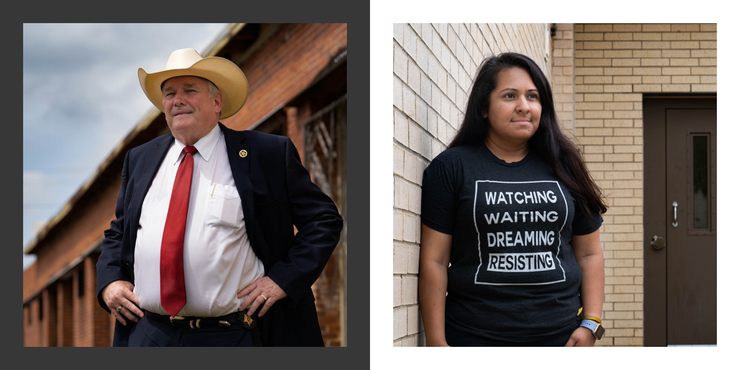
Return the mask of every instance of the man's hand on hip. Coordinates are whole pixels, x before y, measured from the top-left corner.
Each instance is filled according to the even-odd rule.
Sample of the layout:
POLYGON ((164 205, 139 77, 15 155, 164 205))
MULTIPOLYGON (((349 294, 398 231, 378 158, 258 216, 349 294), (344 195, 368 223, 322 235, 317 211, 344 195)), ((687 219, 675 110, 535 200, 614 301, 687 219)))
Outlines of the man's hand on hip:
POLYGON ((144 313, 138 308, 139 302, 137 295, 133 293, 134 285, 127 281, 119 280, 111 283, 102 290, 102 298, 116 319, 124 325, 126 325, 125 317, 134 322, 138 322, 138 319, 144 316, 144 313))
POLYGON ((246 307, 251 306, 247 314, 251 316, 261 304, 264 304, 257 317, 262 317, 276 301, 286 297, 287 295, 273 280, 268 277, 262 277, 238 292, 237 297, 240 299, 246 297, 239 307, 239 311, 243 311, 246 307))

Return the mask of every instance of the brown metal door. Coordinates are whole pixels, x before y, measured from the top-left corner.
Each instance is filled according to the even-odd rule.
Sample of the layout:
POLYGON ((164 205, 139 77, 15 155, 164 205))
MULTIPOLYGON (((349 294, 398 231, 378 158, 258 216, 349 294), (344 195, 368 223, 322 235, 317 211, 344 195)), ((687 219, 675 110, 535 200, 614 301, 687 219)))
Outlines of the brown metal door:
POLYGON ((645 117, 645 232, 646 242, 644 246, 645 270, 645 345, 652 346, 706 344, 716 344, 716 102, 715 98, 669 99, 646 99, 644 101, 645 117))

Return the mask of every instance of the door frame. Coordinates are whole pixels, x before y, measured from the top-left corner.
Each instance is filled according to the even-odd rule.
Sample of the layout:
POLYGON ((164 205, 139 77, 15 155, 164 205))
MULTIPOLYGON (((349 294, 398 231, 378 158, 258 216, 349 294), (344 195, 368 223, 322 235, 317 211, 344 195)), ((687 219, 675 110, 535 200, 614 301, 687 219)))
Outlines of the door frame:
MULTIPOLYGON (((665 110, 671 108, 689 109, 694 108, 701 109, 716 108, 716 94, 686 95, 654 95, 644 94, 643 99, 643 170, 644 174, 643 193, 643 228, 644 232, 643 245, 643 289, 644 297, 643 308, 644 346, 667 346, 667 281, 666 248, 654 250, 650 243, 654 235, 666 237, 668 233, 669 208, 666 201, 667 177, 666 144, 666 125, 665 110)), ((714 174, 716 182, 716 170, 714 174)))

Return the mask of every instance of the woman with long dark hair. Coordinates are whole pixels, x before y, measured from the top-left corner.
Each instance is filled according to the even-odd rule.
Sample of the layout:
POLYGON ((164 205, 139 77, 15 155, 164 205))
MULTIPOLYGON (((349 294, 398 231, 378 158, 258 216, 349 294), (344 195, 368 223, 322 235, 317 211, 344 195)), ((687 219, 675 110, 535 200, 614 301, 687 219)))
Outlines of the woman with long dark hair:
POLYGON ((447 149, 435 158, 424 172, 422 188, 422 233, 420 257, 419 298, 428 346, 592 346, 604 333, 600 318, 604 293, 604 264, 598 230, 607 207, 600 189, 590 176, 577 148, 561 131, 558 125, 549 83, 539 67, 529 57, 514 53, 504 53, 484 60, 476 75, 460 130, 447 149))

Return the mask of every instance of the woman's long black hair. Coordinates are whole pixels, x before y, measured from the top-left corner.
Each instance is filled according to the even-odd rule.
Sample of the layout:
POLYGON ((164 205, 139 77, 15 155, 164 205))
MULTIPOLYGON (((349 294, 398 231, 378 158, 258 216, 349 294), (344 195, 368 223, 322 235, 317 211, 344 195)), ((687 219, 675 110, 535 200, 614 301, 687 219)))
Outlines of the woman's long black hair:
POLYGON ((517 66, 528 72, 539 93, 542 110, 538 129, 528 142, 529 150, 533 150, 550 165, 559 180, 570 189, 579 208, 588 215, 598 212, 603 214, 608 210, 601 190, 590 175, 576 145, 561 132, 555 112, 551 88, 544 74, 534 61, 528 57, 517 53, 504 53, 484 60, 477 72, 469 98, 464 118, 459 131, 448 147, 481 143, 487 138, 490 125, 488 119, 482 116, 489 110, 491 92, 496 88, 500 72, 517 66))

